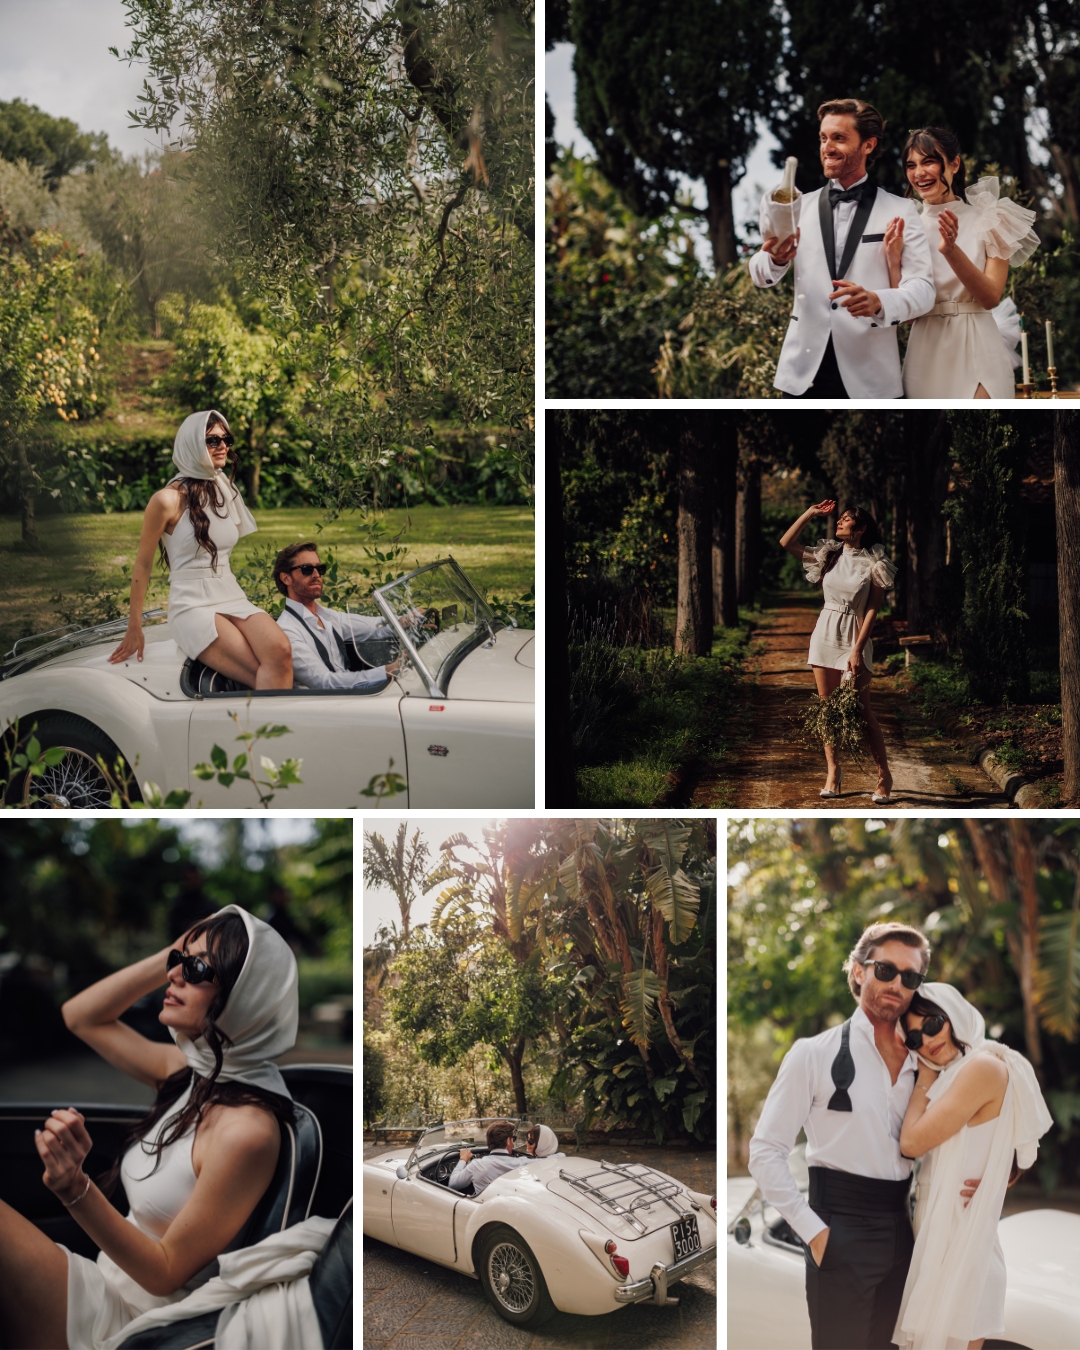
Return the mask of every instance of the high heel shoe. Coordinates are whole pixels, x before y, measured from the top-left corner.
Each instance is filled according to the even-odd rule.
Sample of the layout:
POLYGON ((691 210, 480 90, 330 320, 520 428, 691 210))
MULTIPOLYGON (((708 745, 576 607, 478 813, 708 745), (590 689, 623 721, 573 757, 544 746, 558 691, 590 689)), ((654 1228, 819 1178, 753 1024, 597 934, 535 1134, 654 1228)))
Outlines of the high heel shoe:
POLYGON ((876 790, 871 796, 871 802, 877 805, 886 805, 892 803, 892 789, 890 788, 888 792, 882 793, 876 790))
POLYGON ((835 790, 827 788, 820 789, 819 796, 826 799, 839 798, 842 794, 842 770, 836 770, 836 786, 835 790))

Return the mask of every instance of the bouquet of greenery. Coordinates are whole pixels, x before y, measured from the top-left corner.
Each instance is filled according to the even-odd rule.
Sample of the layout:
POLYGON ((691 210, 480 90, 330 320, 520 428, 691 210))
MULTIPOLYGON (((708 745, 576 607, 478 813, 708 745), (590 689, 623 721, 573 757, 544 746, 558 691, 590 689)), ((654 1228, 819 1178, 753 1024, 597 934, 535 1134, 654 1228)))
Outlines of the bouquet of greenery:
POLYGON ((856 755, 861 747, 865 736, 866 724, 854 679, 847 671, 838 687, 824 699, 814 697, 801 718, 802 741, 812 748, 831 745, 839 753, 849 751, 856 755))

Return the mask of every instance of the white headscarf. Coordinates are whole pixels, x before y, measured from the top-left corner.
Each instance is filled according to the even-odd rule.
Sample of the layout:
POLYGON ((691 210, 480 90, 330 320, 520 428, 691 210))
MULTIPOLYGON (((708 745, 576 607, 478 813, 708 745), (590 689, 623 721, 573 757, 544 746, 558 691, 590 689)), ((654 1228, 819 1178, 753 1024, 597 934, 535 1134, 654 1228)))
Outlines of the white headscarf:
POLYGON ((969 1050, 948 1063, 926 1093, 932 1103, 954 1086, 958 1075, 976 1054, 991 1054, 1003 1061, 1010 1077, 980 1183, 966 1210, 959 1192, 968 1178, 965 1168, 967 1125, 947 1139, 924 1158, 924 1170, 929 1163, 929 1186, 920 1178, 916 1241, 893 1341, 903 1350, 964 1350, 974 1337, 975 1318, 997 1234, 997 1228, 1015 1150, 1020 1168, 1029 1167, 1035 1160, 1038 1140, 1053 1124, 1030 1063, 1018 1052, 985 1037, 985 1018, 953 986, 933 982, 920 985, 919 994, 938 1006, 947 1015, 956 1038, 967 1043, 969 1050))
POLYGON ((184 420, 176 434, 172 459, 180 475, 184 477, 214 482, 217 487, 240 537, 255 532, 257 526, 238 489, 232 484, 224 471, 215 467, 205 444, 206 429, 211 417, 228 426, 223 416, 212 409, 193 413, 184 420))
POLYGON ((548 1157, 554 1155, 558 1149, 558 1139, 554 1132, 548 1126, 541 1124, 539 1128, 539 1137, 535 1152, 535 1157, 548 1157))
MULTIPOLYGON (((236 913, 242 918, 248 937, 248 955, 222 1013, 215 1022, 232 1039, 232 1045, 223 1045, 224 1064, 217 1081, 242 1083, 292 1097, 274 1060, 295 1045, 298 1022, 298 977, 295 956, 286 942, 274 929, 235 904, 220 909, 219 914, 236 913)), ((170 1032, 193 1070, 206 1079, 214 1072, 214 1055, 202 1036, 194 1041, 170 1027, 170 1032)))

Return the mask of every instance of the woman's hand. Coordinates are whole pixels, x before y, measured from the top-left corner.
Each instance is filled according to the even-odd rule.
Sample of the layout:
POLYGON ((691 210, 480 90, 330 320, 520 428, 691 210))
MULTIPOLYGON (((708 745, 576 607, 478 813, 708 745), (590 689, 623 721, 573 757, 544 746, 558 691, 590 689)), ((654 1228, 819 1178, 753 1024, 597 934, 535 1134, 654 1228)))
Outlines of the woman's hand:
POLYGON ((853 649, 849 656, 847 663, 847 670, 853 677, 857 676, 862 666, 862 653, 861 649, 853 649))
POLYGON ((816 505, 812 506, 808 509, 807 515, 812 517, 817 516, 827 516, 833 513, 836 508, 836 500, 828 499, 816 505))
POLYGON ((143 658, 145 638, 141 625, 129 625, 121 642, 108 659, 112 663, 117 663, 130 659, 133 655, 137 656, 137 660, 141 662, 143 658))
POLYGON ((938 1069, 930 1067, 920 1059, 918 1073, 916 1081, 916 1087, 921 1087, 925 1089, 929 1089, 937 1079, 939 1073, 938 1069))
POLYGON ((938 249, 945 258, 949 258, 956 249, 959 224, 957 216, 949 210, 942 210, 939 216, 939 232, 940 236, 938 249))
POLYGON ((895 217, 887 223, 884 238, 884 245, 887 261, 899 267, 902 255, 904 243, 904 229, 905 223, 903 217, 895 217))
POLYGON ((87 1180, 81 1166, 93 1146, 80 1113, 71 1108, 55 1110, 44 1123, 44 1128, 35 1132, 35 1144, 45 1167, 43 1183, 66 1204, 78 1198, 85 1188, 87 1180))

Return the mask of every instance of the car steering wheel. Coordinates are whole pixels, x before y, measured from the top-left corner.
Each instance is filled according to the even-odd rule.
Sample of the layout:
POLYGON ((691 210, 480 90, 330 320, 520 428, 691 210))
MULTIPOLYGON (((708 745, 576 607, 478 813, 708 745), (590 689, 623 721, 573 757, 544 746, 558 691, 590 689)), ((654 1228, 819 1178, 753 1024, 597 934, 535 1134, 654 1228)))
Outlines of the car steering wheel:
POLYGON ((453 1171, 457 1161, 459 1160, 457 1155, 453 1153, 447 1153, 436 1166, 435 1175, 435 1179, 444 1184, 448 1184, 449 1178, 453 1171))

